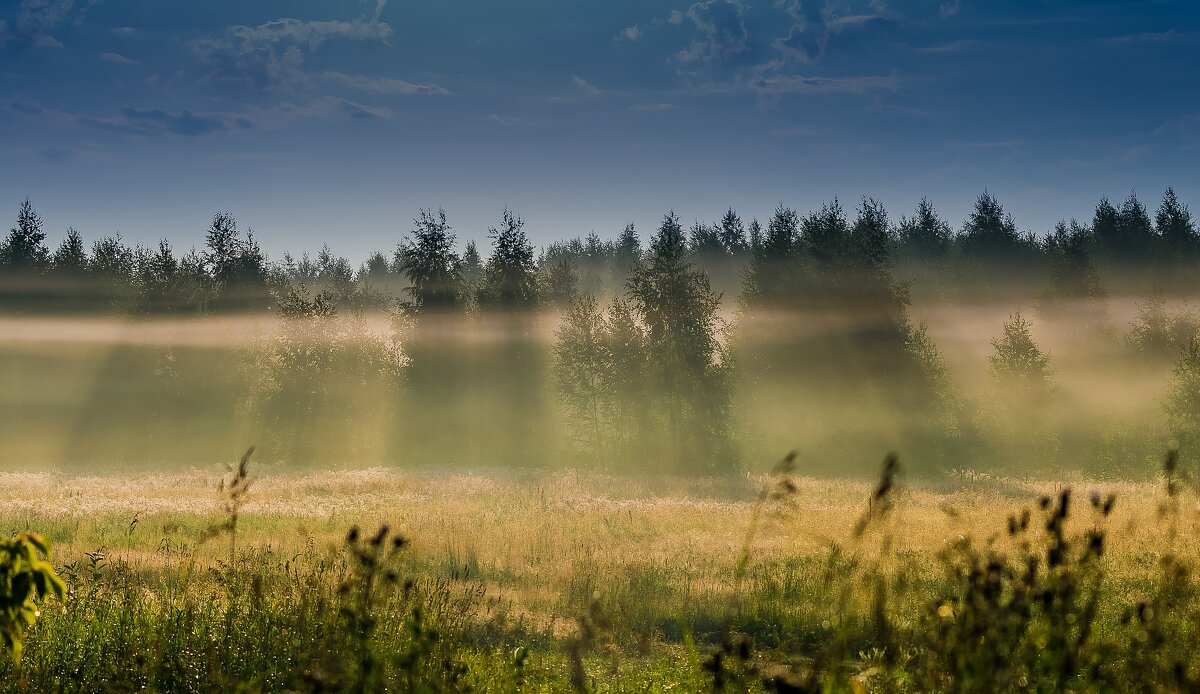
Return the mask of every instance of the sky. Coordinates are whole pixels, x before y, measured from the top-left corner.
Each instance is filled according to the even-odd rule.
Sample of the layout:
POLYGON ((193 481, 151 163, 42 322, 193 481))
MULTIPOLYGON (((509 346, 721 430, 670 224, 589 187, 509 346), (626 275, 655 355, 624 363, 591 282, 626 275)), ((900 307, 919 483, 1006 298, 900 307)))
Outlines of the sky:
POLYGON ((460 240, 485 239, 506 205, 519 212, 535 245, 592 232, 608 238, 633 221, 645 240, 669 208, 686 222, 715 220, 728 207, 764 220, 781 203, 806 212, 837 196, 851 208, 866 194, 882 201, 896 220, 925 196, 957 227, 984 189, 996 194, 1023 228, 1042 234, 1061 218, 1088 218, 1101 195, 1120 201, 1133 189, 1153 210, 1167 186, 1200 205, 1200 96, 1194 76, 1200 61, 1200 3, 1192 1, 974 0, 608 0, 414 1, 378 0, 0 0, 0 221, 6 229, 26 195, 42 215, 53 243, 72 225, 89 240, 116 232, 132 243, 168 239, 181 251, 199 244, 214 212, 227 209, 254 232, 271 257, 329 246, 358 263, 374 250, 393 250, 422 207, 444 208, 460 240))

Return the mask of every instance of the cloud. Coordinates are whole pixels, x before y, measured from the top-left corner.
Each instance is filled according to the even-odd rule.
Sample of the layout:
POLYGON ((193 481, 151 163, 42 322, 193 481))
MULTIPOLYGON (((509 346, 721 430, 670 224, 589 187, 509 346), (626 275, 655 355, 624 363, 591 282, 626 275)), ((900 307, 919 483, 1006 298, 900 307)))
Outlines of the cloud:
POLYGON ((451 94, 448 90, 438 84, 418 84, 398 79, 371 77, 329 71, 321 74, 322 79, 357 91, 381 95, 446 95, 451 94))
POLYGON ((93 129, 133 136, 176 136, 189 138, 247 129, 279 127, 289 122, 300 120, 387 120, 393 115, 389 109, 367 105, 339 97, 323 97, 299 103, 289 102, 278 103, 267 108, 253 107, 241 112, 194 112, 190 110, 175 112, 154 108, 123 107, 113 116, 71 113, 44 107, 28 97, 19 94, 9 99, 6 105, 11 111, 67 125, 78 125, 93 129))
POLYGON ((100 57, 104 61, 120 65, 133 66, 137 66, 140 64, 136 61, 116 53, 110 52, 102 53, 100 57))
POLYGON ((135 35, 137 32, 135 28, 127 26, 112 28, 112 33, 117 36, 125 38, 135 35))
POLYGON ((204 135, 230 130, 230 124, 221 116, 201 115, 185 110, 177 114, 158 109, 142 109, 131 107, 125 107, 120 110, 118 117, 112 118, 100 118, 86 115, 73 117, 76 122, 92 127, 125 134, 158 136, 168 134, 189 137, 204 135))
POLYGON ((539 125, 538 122, 519 117, 503 116, 496 113, 491 113, 483 119, 484 121, 507 126, 531 127, 539 125))
POLYGON ((916 51, 923 53, 961 53, 973 48, 983 45, 983 42, 975 39, 959 39, 948 43, 931 46, 917 48, 916 51))
POLYGON ((160 109, 146 109, 131 107, 123 107, 116 116, 108 117, 71 113, 45 107, 25 95, 16 95, 7 104, 8 108, 19 113, 60 123, 86 126, 92 128, 132 135, 176 135, 188 137, 220 132, 231 129, 234 117, 222 114, 198 114, 188 110, 176 113, 160 109))
POLYGON ((775 75, 754 77, 747 85, 761 96, 771 97, 787 94, 831 94, 836 93, 861 94, 870 91, 897 91, 899 81, 893 76, 825 77, 776 74, 775 75))
POLYGON ((1174 29, 1170 29, 1160 32, 1145 32, 1134 34, 1111 37, 1108 41, 1114 43, 1161 43, 1172 42, 1187 39, 1195 36, 1196 32, 1179 32, 1174 29))
POLYGON ((340 108, 344 114, 354 119, 361 120, 383 120, 390 119, 392 115, 391 110, 381 107, 375 107, 344 99, 336 99, 332 103, 340 108))
MULTIPOLYGON (((40 47, 61 48, 63 44, 50 33, 67 19, 75 4, 75 0, 22 0, 18 7, 17 15, 12 24, 0 21, 0 46, 12 41, 26 41, 40 47)), ((90 0, 79 12, 80 17, 96 0, 90 0)))
POLYGON ((642 36, 642 30, 639 25, 634 24, 622 30, 618 36, 620 38, 631 41, 636 41, 642 36))
POLYGON ((949 18, 958 14, 960 10, 960 0, 948 0, 948 1, 941 3, 938 10, 939 17, 944 18, 949 18))
POLYGON ((637 104, 629 106, 628 110, 635 112, 660 112, 674 109, 675 105, 668 103, 649 103, 647 104, 637 104))
POLYGON ((881 0, 869 0, 865 3, 860 0, 828 0, 823 4, 798 0, 776 0, 776 7, 784 13, 790 22, 786 35, 776 38, 772 43, 784 60, 803 63, 813 63, 824 56, 833 37, 842 33, 896 22, 896 15, 881 0))
POLYGON ((578 75, 572 74, 571 78, 575 85, 589 98, 598 98, 601 94, 601 90, 587 82, 587 81, 578 75))
POLYGON ((35 101, 22 94, 17 94, 12 97, 7 104, 10 109, 16 112, 28 115, 41 115, 45 113, 45 109, 35 101))
POLYGON ((193 52, 210 68, 206 78, 213 82, 236 84, 264 90, 293 88, 310 84, 310 79, 304 68, 305 57, 326 41, 336 40, 385 42, 391 36, 391 26, 376 19, 310 21, 282 18, 253 27, 239 25, 228 28, 223 37, 203 39, 192 43, 193 52))
MULTIPOLYGON (((689 45, 675 54, 675 60, 684 64, 703 62, 720 62, 746 52, 748 48, 749 33, 744 18, 746 7, 741 0, 704 0, 690 6, 685 15, 692 23, 700 36, 689 45)), ((674 24, 674 12, 667 20, 674 24)))
POLYGON ((685 16, 683 12, 677 9, 673 9, 669 14, 666 20, 668 24, 678 25, 683 23, 685 16))
POLYGON ((230 27, 226 33, 246 45, 272 45, 287 42, 306 45, 311 49, 326 41, 334 39, 361 40, 386 40, 391 34, 391 26, 377 20, 362 20, 344 21, 340 20, 306 21, 290 18, 280 18, 255 27, 239 25, 230 27))

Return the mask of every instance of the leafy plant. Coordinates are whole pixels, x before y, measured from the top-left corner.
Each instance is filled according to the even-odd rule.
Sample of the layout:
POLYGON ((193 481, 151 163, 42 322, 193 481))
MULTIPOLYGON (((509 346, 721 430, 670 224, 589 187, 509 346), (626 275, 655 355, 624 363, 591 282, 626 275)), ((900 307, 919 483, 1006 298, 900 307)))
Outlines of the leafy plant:
POLYGON ((15 663, 19 666, 27 628, 33 626, 40 615, 37 602, 49 594, 63 600, 66 592, 66 586, 49 561, 49 542, 39 534, 28 532, 5 539, 0 539, 0 633, 15 663))

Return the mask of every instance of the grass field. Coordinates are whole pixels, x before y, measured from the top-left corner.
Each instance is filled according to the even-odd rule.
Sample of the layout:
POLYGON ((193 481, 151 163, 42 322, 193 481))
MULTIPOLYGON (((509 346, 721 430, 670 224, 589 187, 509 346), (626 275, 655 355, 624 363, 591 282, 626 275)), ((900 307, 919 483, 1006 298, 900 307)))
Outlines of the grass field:
MULTIPOLYGON (((603 691, 702 691, 713 687, 711 652, 733 630, 754 642, 750 664, 803 661, 825 645, 845 638, 850 649, 841 684, 895 685, 854 677, 873 668, 869 637, 845 627, 871 621, 871 576, 889 576, 889 619, 897 630, 915 629, 927 608, 954 583, 944 553, 961 540, 1018 552, 1004 525, 1009 515, 1063 491, 1064 483, 962 475, 938 483, 905 485, 889 496, 890 514, 856 535, 875 485, 795 476, 788 494, 767 500, 749 547, 744 575, 738 566, 766 476, 731 481, 500 471, 461 474, 373 469, 300 475, 250 466, 251 485, 239 509, 234 547, 217 486, 221 469, 172 474, 87 476, 7 473, 0 475, 0 494, 13 500, 0 510, 4 530, 36 529, 53 541, 54 561, 72 589, 64 602, 47 602, 27 645, 21 677, 27 691, 149 690, 153 691, 302 690, 430 687, 492 691, 581 687, 603 691), (396 587, 347 552, 347 529, 358 526, 366 539, 383 523, 409 542, 390 560, 378 557, 380 571, 397 571, 396 587), (577 653, 586 678, 571 663, 577 653)), ((1078 509, 1067 518, 1068 537, 1104 522, 1107 538, 1096 639, 1120 628, 1120 614, 1160 588, 1162 555, 1195 556, 1200 533, 1194 500, 1173 496, 1175 539, 1161 512, 1164 484, 1077 481, 1072 484, 1078 509), (1087 509, 1091 493, 1118 499, 1109 518, 1087 509)))

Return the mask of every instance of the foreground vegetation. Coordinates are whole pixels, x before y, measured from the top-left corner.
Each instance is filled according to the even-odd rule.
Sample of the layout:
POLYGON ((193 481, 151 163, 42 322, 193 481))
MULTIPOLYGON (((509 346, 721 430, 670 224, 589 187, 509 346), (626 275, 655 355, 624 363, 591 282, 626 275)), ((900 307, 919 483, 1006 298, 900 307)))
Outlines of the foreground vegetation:
POLYGON ((95 477, 8 473, 0 484, 15 501, 0 512, 5 528, 39 527, 54 546, 54 560, 69 589, 63 598, 44 600, 19 665, 0 665, 1 686, 13 691, 528 691, 880 690, 1191 690, 1200 675, 1191 654, 1200 602, 1191 573, 1198 544, 1196 499, 1173 454, 1157 483, 1052 483, 964 474, 936 485, 906 484, 891 461, 880 483, 835 482, 803 476, 804 459, 788 458, 770 475, 741 481, 532 472, 447 475, 374 469, 308 475, 232 470, 214 496, 215 475, 201 473, 95 477))

